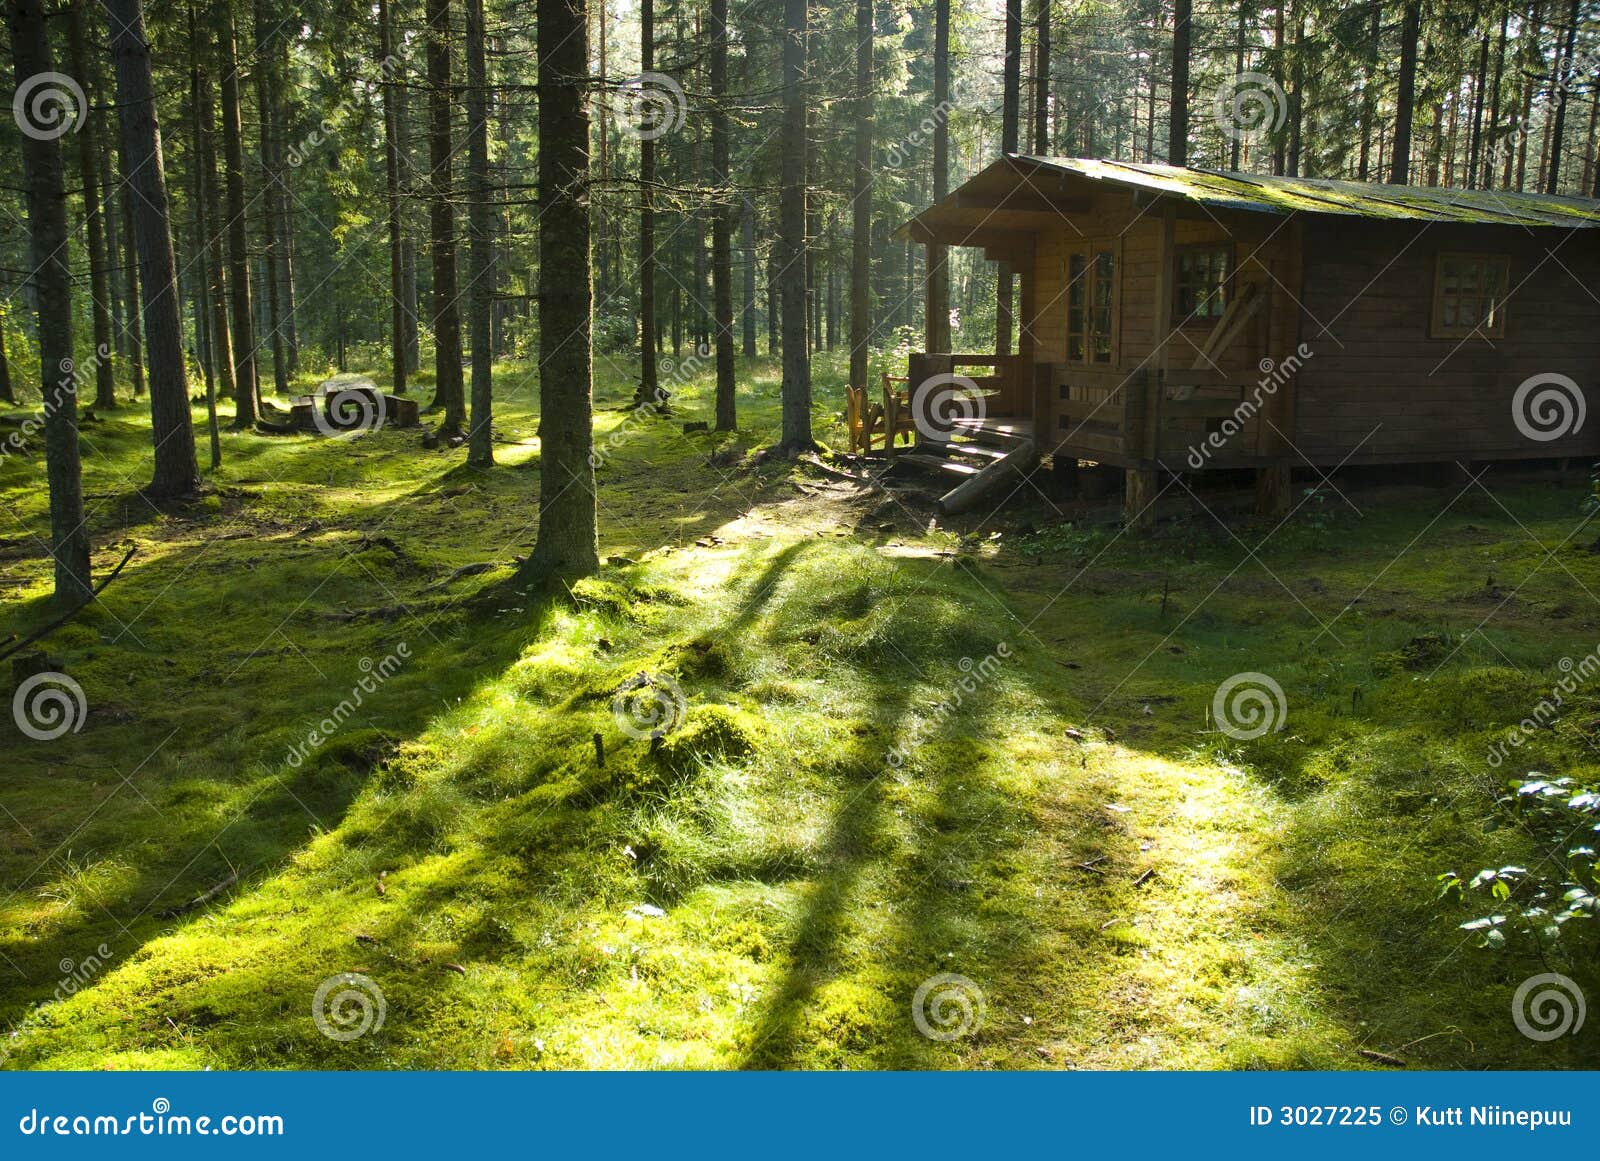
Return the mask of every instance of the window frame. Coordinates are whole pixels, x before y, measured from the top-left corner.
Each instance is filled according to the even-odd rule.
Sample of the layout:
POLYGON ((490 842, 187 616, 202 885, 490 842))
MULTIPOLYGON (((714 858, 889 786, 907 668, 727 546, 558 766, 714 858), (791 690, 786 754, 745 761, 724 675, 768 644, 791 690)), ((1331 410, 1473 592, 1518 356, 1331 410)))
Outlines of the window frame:
POLYGON ((1063 351, 1066 362, 1077 366, 1109 368, 1118 366, 1120 358, 1121 247, 1119 238, 1083 239, 1068 247, 1062 258, 1066 319, 1063 351), (1083 281, 1081 298, 1077 297, 1078 284, 1074 281, 1073 262, 1082 259, 1086 276, 1083 281), (1099 261, 1102 257, 1111 266, 1108 278, 1099 272, 1099 261), (1106 316, 1104 331, 1095 324, 1095 315, 1103 310, 1106 316), (1097 339, 1102 339, 1106 358, 1096 359, 1097 339), (1081 343, 1080 353, 1073 355, 1074 339, 1081 343), (1105 300, 1102 306, 1095 306, 1103 289, 1105 300), (1082 325, 1074 329, 1074 315, 1079 315, 1082 325))
POLYGON ((1510 287, 1511 255, 1504 252, 1447 250, 1438 252, 1435 259, 1428 331, 1429 338, 1458 340, 1476 336, 1488 339, 1505 338, 1510 287), (1498 286, 1491 292, 1466 296, 1458 289, 1453 293, 1458 304, 1469 299, 1479 304, 1490 302, 1494 304, 1492 325, 1485 325, 1482 319, 1472 324, 1454 323, 1447 324, 1444 320, 1447 297, 1446 286, 1446 263, 1461 260, 1483 263, 1489 271, 1498 268, 1498 286))
POLYGON ((1233 298, 1237 259, 1234 243, 1226 239, 1219 240, 1184 244, 1174 247, 1173 263, 1172 312, 1179 326, 1212 328, 1223 318, 1233 298), (1220 251, 1224 260, 1224 268, 1217 290, 1218 309, 1214 313, 1198 314, 1182 309, 1184 282, 1182 276, 1182 261, 1185 254, 1195 254, 1220 251))

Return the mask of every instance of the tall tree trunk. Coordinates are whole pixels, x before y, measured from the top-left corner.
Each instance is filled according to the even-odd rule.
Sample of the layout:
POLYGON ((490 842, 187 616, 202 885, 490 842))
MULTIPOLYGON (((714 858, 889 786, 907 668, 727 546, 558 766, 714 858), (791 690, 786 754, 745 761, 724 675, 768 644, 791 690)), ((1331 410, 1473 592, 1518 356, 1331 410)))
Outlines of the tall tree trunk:
POLYGON ((777 250, 781 299, 782 391, 782 450, 792 455, 814 448, 811 424, 811 384, 806 305, 806 266, 809 247, 806 236, 806 75, 808 51, 808 0, 784 0, 782 67, 783 106, 780 145, 780 225, 777 250))
POLYGON ((710 84, 713 105, 711 127, 711 166, 717 196, 712 209, 712 244, 713 320, 716 372, 715 426, 718 431, 734 431, 737 425, 732 270, 733 195, 730 156, 730 121, 727 111, 727 0, 711 0, 709 14, 711 47, 710 84))
POLYGON ((470 289, 471 389, 468 463, 475 467, 492 467, 494 463, 492 440, 492 319, 495 291, 494 228, 489 175, 488 128, 488 93, 483 0, 465 0, 466 26, 468 145, 467 179, 470 239, 468 269, 470 289))
POLYGON ((1189 82, 1191 46, 1191 0, 1175 0, 1175 5, 1169 126, 1168 163, 1184 167, 1187 163, 1189 108, 1189 82))
POLYGON ((1401 31, 1401 42, 1394 136, 1391 158, 1390 184, 1409 184, 1420 16, 1420 0, 1406 0, 1401 31))
MULTIPOLYGON (((1245 70, 1245 45, 1247 30, 1247 15, 1246 0, 1239 0, 1237 8, 1234 52, 1235 78, 1241 76, 1245 70)), ((1230 136, 1230 169, 1234 171, 1242 170, 1243 133, 1237 128, 1230 136)), ((1361 147, 1363 159, 1365 159, 1368 138, 1364 117, 1361 147)))
POLYGON ((1495 160, 1495 147, 1500 139, 1499 126, 1501 107, 1501 93, 1507 42, 1510 8, 1509 0, 1502 7, 1493 76, 1491 84, 1486 139, 1486 143, 1483 151, 1481 188, 1492 189, 1496 185, 1495 160))
POLYGON ((1486 107, 1486 91, 1488 79, 1490 36, 1486 30, 1481 38, 1476 70, 1473 80, 1473 100, 1471 120, 1469 130, 1468 156, 1464 186, 1469 189, 1476 187, 1483 140, 1484 118, 1486 107))
MULTIPOLYGON (((948 196, 950 92, 949 30, 950 0, 935 0, 934 56, 933 63, 933 104, 932 197, 936 203, 948 196)), ((948 352, 951 348, 950 334, 948 252, 944 245, 930 244, 926 247, 925 308, 925 342, 929 352, 948 352)))
POLYGON ((1051 10, 1052 0, 1037 0, 1035 53, 1036 59, 1033 140, 1033 152, 1044 157, 1050 153, 1050 102, 1052 69, 1051 65, 1052 45, 1051 10))
POLYGON ((206 279, 212 353, 220 395, 225 398, 237 399, 234 358, 228 319, 227 263, 222 230, 215 213, 223 187, 217 163, 214 92, 209 69, 202 64, 198 78, 197 141, 198 159, 205 195, 198 208, 205 249, 204 275, 206 279))
POLYGON ((17 402, 12 382, 6 347, 6 328, 5 313, 0 310, 0 402, 14 406, 17 402))
MULTIPOLYGON (((1286 94, 1288 85, 1286 50, 1286 0, 1278 0, 1273 12, 1273 51, 1272 55, 1273 79, 1279 93, 1286 94)), ((1272 174, 1282 176, 1287 172, 1287 134, 1280 128, 1272 132, 1272 174)))
POLYGON ((744 359, 751 360, 757 358, 756 295, 756 275, 757 253, 755 241, 755 210, 749 199, 745 197, 743 204, 741 247, 743 255, 742 352, 744 359))
POLYGON ((182 330, 181 298, 177 282, 162 146, 141 0, 104 0, 115 67, 117 100, 125 154, 133 167, 126 179, 135 196, 134 227, 137 244, 154 445, 154 474, 146 495, 165 498, 194 494, 199 485, 182 330))
MULTIPOLYGON (((656 151, 654 133, 648 126, 640 126, 645 130, 639 143, 640 151, 639 267, 641 370, 635 405, 654 406, 663 402, 658 379, 658 308, 656 290, 657 256, 654 229, 654 187, 656 180, 656 151)), ((642 73, 647 77, 654 70, 654 0, 640 0, 640 56, 642 73)))
POLYGON ((465 415, 462 352, 452 178, 450 0, 427 0, 427 62, 430 121, 430 226, 433 278, 433 312, 436 391, 433 405, 444 410, 438 433, 446 438, 460 434, 465 415))
POLYGON ((1575 54, 1577 30, 1580 17, 1580 0, 1572 0, 1568 15, 1564 46, 1557 65, 1558 79, 1554 93, 1556 105, 1551 125, 1549 158, 1544 189, 1545 194, 1556 195, 1559 189, 1565 126, 1569 93, 1576 75, 1575 54))
MULTIPOLYGON (((41 378, 54 571, 54 598, 60 604, 71 608, 91 599, 90 548, 84 518, 73 358, 71 284, 67 247, 68 241, 62 154, 58 138, 47 133, 24 133, 19 143, 27 195, 34 286, 37 294, 41 378)), ((55 72, 42 0, 15 0, 8 6, 12 52, 18 90, 32 78, 55 72)))
POLYGON ((86 223, 86 247, 89 259, 96 376, 95 407, 103 409, 116 408, 113 356, 113 334, 102 215, 103 211, 98 184, 99 152, 93 104, 94 79, 87 47, 86 14, 90 0, 72 0, 70 15, 70 52, 73 71, 88 98, 88 106, 82 111, 78 128, 78 155, 86 223))
POLYGON ((383 79, 386 193, 390 267, 392 372, 392 389, 396 395, 405 395, 407 388, 407 364, 406 353, 407 331, 403 233, 400 183, 401 175, 400 130, 390 0, 378 0, 379 56, 383 79))
POLYGON ((849 336, 849 384, 859 388, 867 388, 871 319, 871 234, 873 131, 873 100, 874 0, 856 0, 855 155, 852 198, 852 249, 849 336))
POLYGON ((592 274, 589 207, 589 124, 586 100, 589 69, 586 0, 537 0, 537 58, 539 259, 540 498, 536 546, 519 571, 519 581, 539 583, 588 575, 598 570, 597 513, 592 424, 592 274))
POLYGON ((408 237, 403 243, 402 250, 403 254, 402 261, 404 275, 405 363, 408 374, 416 374, 420 369, 420 336, 419 313, 420 307, 416 245, 408 237))
POLYGON ((222 0, 214 6, 214 20, 218 27, 221 78, 222 128, 226 192, 228 277, 231 314, 231 342, 233 348, 236 414, 233 427, 243 429, 251 427, 256 420, 257 374, 246 212, 243 134, 236 30, 230 0, 222 0))
POLYGON ((125 307, 127 321, 126 352, 131 388, 136 399, 145 395, 145 363, 142 335, 143 331, 138 257, 134 224, 134 195, 127 177, 132 168, 119 132, 117 150, 120 164, 119 203, 119 216, 122 224, 120 257, 124 275, 125 307))
POLYGON ((193 148, 190 165, 195 253, 194 306, 197 345, 204 347, 201 361, 205 386, 211 471, 215 472, 221 465, 222 457, 217 404, 217 371, 227 362, 226 327, 222 324, 220 347, 212 319, 222 321, 222 314, 211 314, 213 301, 220 307, 220 296, 213 300, 215 255, 210 224, 213 175, 207 159, 211 98, 202 40, 199 31, 193 2, 187 9, 191 71, 191 101, 193 148))
POLYGON ((288 358, 279 280, 280 262, 279 255, 283 194, 276 139, 278 82, 275 67, 277 55, 271 48, 266 0, 254 0, 256 57, 254 77, 259 117, 259 154, 263 178, 263 213, 259 216, 262 232, 266 323, 272 358, 274 390, 281 397, 289 394, 288 358))
MULTIPOLYGON (((1004 48, 1001 152, 1003 156, 1017 153, 1019 143, 1022 0, 1005 0, 1004 48)), ((1003 261, 997 264, 996 288, 997 300, 995 349, 997 355, 1010 354, 1013 332, 1013 271, 1010 263, 1003 261)))

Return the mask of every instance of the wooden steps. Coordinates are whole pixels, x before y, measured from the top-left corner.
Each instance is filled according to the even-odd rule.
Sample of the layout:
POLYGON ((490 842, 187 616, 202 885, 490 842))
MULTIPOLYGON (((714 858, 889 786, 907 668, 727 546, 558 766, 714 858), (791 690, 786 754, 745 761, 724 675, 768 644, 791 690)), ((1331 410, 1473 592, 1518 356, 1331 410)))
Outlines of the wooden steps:
POLYGON ((892 462, 960 478, 960 482, 939 497, 939 506, 945 513, 956 513, 972 507, 983 496, 1035 462, 1036 457, 1030 424, 1026 421, 986 421, 959 421, 960 429, 948 440, 920 438, 912 451, 896 453, 892 462))

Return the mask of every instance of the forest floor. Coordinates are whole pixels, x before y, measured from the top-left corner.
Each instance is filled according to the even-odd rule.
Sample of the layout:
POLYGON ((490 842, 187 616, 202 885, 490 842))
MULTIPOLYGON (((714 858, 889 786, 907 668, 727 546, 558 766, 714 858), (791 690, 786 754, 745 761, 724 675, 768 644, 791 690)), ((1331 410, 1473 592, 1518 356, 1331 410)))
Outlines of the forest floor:
MULTIPOLYGON (((621 375, 599 384, 601 574, 553 603, 511 589, 513 560, 533 543, 539 453, 527 368, 501 367, 496 471, 469 472, 462 451, 422 451, 417 431, 386 430, 350 441, 226 433, 225 462, 199 503, 157 511, 134 492, 147 472, 149 421, 133 406, 100 416, 82 440, 97 570, 139 551, 100 603, 44 643, 85 695, 80 730, 37 742, 0 714, 0 1057, 10 1068, 648 1068, 655 1067, 1288 1068, 1593 1066, 1600 1022, 1551 1044, 1524 1038, 1511 1020, 1511 992, 1545 964, 1523 947, 1487 952, 1459 924, 1476 913, 1437 899, 1436 875, 1538 858, 1518 828, 1488 829, 1498 792, 1527 767, 1593 777, 1600 696, 1589 694, 1497 771, 1489 747, 1600 640, 1600 567, 1579 481, 1492 473, 1479 484, 1345 487, 1303 495, 1283 525, 1252 523, 1236 496, 1130 535, 1104 510, 1060 522, 1032 489, 996 517, 936 520, 929 504, 739 453, 772 441, 779 386, 763 364, 743 378, 739 436, 681 432, 707 411, 706 382, 680 386, 673 418, 633 418, 621 375), (1208 721, 1218 683, 1240 672, 1267 673, 1285 690, 1283 729, 1236 742, 1208 721), (343 972, 373 1005, 365 1035, 340 1040, 319 1032, 314 997, 343 972), (654 698, 675 727, 656 743, 629 713, 654 698)), ((0 635, 47 619, 43 463, 13 455, 0 462, 0 635)), ((359 1008, 324 989, 323 1026, 360 1032, 359 1008)), ((837 370, 819 369, 818 400, 838 397, 837 370)), ((819 434, 841 438, 832 406, 818 406, 819 434)))

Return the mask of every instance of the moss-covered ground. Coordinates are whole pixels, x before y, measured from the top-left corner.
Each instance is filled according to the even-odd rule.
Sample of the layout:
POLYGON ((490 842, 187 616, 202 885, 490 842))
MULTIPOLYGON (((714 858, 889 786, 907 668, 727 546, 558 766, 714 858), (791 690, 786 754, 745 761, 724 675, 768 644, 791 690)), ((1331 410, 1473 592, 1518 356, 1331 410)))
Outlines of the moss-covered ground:
MULTIPOLYGON (((599 384, 601 574, 552 600, 508 584, 536 529, 538 443, 527 367, 502 366, 496 470, 469 472, 462 450, 423 451, 416 431, 386 430, 350 441, 231 433, 200 502, 158 510, 141 500, 150 428, 136 406, 97 416, 82 440, 97 569, 139 551, 100 602, 42 645, 85 695, 80 730, 38 742, 0 716, 0 1054, 9 1068, 1166 1067, 1563 1067, 1596 1062, 1596 1028, 1545 1044, 1518 1033, 1509 1006, 1517 983, 1548 965, 1524 946, 1485 952, 1458 925, 1473 913, 1436 898, 1435 875, 1539 858, 1518 828, 1485 828, 1506 779, 1532 769, 1593 777, 1600 704, 1584 695, 1498 769, 1486 755, 1574 662, 1600 644, 1600 569, 1578 482, 1492 472, 1478 485, 1357 487, 1303 498, 1283 525, 1253 523, 1228 496, 1131 534, 1106 511, 1060 520, 1032 487, 997 515, 945 521, 917 497, 861 488, 808 466, 748 456, 775 436, 777 376, 763 363, 743 369, 738 436, 681 432, 707 412, 706 382, 681 383, 672 418, 633 418, 621 375, 599 384), (1284 690, 1283 728, 1235 741, 1209 715, 1217 686, 1237 673, 1267 674, 1284 690), (348 972, 383 994, 383 1021, 352 1040, 323 1035, 312 1013, 320 984, 348 972)), ((48 619, 43 468, 37 456, 0 461, 0 635, 48 619)), ((818 434, 838 441, 836 368, 818 367, 818 434)), ((355 1032, 361 1013, 334 984, 322 1023, 355 1032)))

